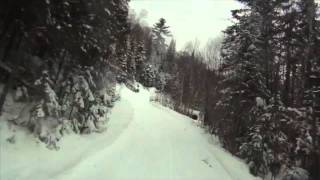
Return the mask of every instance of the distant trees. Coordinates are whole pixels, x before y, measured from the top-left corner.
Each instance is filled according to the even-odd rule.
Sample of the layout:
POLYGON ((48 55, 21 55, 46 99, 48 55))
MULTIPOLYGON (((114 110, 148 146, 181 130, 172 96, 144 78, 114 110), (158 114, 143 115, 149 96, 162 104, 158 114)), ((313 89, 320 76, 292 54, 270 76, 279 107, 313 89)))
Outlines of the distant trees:
POLYGON ((144 16, 136 16, 135 14, 131 14, 130 18, 131 28, 129 38, 131 50, 128 56, 129 60, 131 58, 130 62, 135 62, 135 67, 136 71, 135 75, 135 79, 139 82, 148 87, 155 87, 159 90, 163 88, 167 78, 165 74, 168 69, 170 62, 170 58, 173 59, 175 55, 175 44, 174 40, 169 47, 166 43, 166 37, 171 36, 169 29, 169 26, 166 25, 166 20, 162 18, 155 24, 153 28, 148 27, 144 25, 140 22, 144 22, 140 18, 144 16))
POLYGON ((171 35, 169 30, 169 26, 166 25, 166 20, 164 18, 160 18, 158 22, 153 26, 152 30, 154 43, 156 50, 158 54, 164 51, 164 49, 162 48, 166 47, 165 41, 165 37, 169 36, 171 35))
POLYGON ((168 73, 168 78, 163 90, 164 96, 170 97, 172 105, 175 110, 188 115, 192 116, 192 110, 199 110, 204 111, 205 107, 205 103, 209 100, 205 96, 209 93, 211 86, 213 90, 213 84, 209 83, 213 81, 216 77, 215 72, 211 71, 207 63, 205 62, 203 57, 198 48, 198 43, 195 41, 187 44, 185 50, 177 53, 173 56, 171 54, 170 47, 168 51, 167 57, 175 57, 169 59, 168 63, 170 63, 169 67, 166 72, 168 73))
POLYGON ((151 61, 151 56, 153 52, 153 38, 152 29, 142 24, 143 18, 143 14, 138 16, 132 13, 129 18, 131 26, 129 36, 129 41, 131 45, 131 49, 129 52, 130 55, 128 56, 130 64, 134 64, 131 69, 135 69, 134 78, 143 85, 147 87, 151 87, 155 86, 157 69, 156 71, 154 65, 151 61))
POLYGON ((222 64, 220 56, 221 56, 221 47, 223 39, 223 36, 213 39, 209 39, 202 53, 203 53, 204 59, 206 63, 207 63, 210 68, 211 69, 218 70, 218 69, 221 65, 222 64))
POLYGON ((163 18, 161 18, 152 28, 152 51, 150 60, 155 66, 158 70, 161 66, 161 64, 165 55, 167 47, 166 41, 166 37, 171 36, 171 34, 169 30, 169 26, 166 25, 166 20, 163 18))
POLYGON ((174 66, 174 62, 176 57, 177 52, 176 51, 176 43, 174 39, 172 39, 170 43, 166 52, 166 54, 162 61, 161 65, 160 70, 166 72, 172 72, 172 67, 174 66))

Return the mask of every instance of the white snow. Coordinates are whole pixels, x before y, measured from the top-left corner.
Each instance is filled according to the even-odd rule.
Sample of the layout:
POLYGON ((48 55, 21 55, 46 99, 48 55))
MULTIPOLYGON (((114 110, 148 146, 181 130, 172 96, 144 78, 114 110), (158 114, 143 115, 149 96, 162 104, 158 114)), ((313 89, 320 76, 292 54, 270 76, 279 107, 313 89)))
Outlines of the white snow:
POLYGON ((222 149, 218 143, 212 143, 212 139, 201 128, 194 125, 191 119, 187 117, 149 101, 151 93, 141 87, 139 93, 135 93, 122 86, 121 91, 121 99, 113 108, 107 130, 101 134, 81 135, 67 135, 60 141, 60 151, 48 150, 43 143, 37 143, 32 135, 14 126, 15 132, 10 131, 3 119, 0 119, 0 180, 6 180, 105 180, 249 180, 257 178, 250 175, 245 164, 222 149), (16 143, 12 144, 6 140, 14 135, 16 143))

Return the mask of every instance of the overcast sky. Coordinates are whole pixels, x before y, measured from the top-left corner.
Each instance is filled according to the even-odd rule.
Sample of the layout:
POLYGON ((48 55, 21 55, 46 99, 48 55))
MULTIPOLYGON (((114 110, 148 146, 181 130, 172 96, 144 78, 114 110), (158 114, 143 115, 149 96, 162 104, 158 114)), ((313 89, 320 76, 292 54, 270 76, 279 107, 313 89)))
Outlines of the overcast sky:
POLYGON ((146 23, 151 26, 162 17, 166 19, 168 24, 171 28, 172 33, 177 41, 177 48, 180 49, 184 46, 186 42, 198 39, 202 45, 206 43, 209 38, 214 38, 221 35, 221 31, 231 24, 230 20, 231 16, 230 10, 241 8, 241 4, 233 0, 131 0, 129 7, 139 14, 140 10, 147 10, 148 13, 145 19, 146 23))

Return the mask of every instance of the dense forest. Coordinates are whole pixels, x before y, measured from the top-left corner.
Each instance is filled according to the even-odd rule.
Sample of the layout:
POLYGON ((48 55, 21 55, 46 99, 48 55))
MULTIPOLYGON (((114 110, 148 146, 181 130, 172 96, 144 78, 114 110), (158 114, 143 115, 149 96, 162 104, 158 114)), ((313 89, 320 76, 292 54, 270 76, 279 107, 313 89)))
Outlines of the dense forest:
POLYGON ((226 29, 222 37, 208 41, 206 48, 200 48, 199 42, 195 41, 186 44, 184 50, 176 51, 176 43, 164 18, 160 18, 151 28, 141 22, 144 16, 129 12, 128 0, 35 0, 31 1, 4 0, 0 2, 0 86, 2 90, 0 96, 0 113, 5 114, 4 107, 9 96, 13 95, 14 101, 26 104, 16 117, 8 119, 11 123, 27 128, 51 149, 58 149, 57 143, 68 130, 81 134, 104 131, 107 125, 108 112, 118 98, 115 92, 116 83, 125 83, 131 90, 139 92, 136 82, 146 87, 156 87, 158 95, 156 101, 186 115, 193 116, 193 110, 199 111, 204 127, 219 138, 224 148, 247 162, 253 175, 264 177, 283 174, 283 180, 293 180, 305 176, 315 180, 320 179, 320 25, 319 8, 315 0, 237 0, 244 4, 244 8, 231 11, 234 23, 226 29))
POLYGON ((26 126, 51 148, 57 148, 56 143, 65 130, 69 129, 79 133, 87 133, 101 130, 104 122, 107 107, 111 106, 114 98, 113 89, 116 70, 112 70, 112 64, 121 59, 120 53, 125 50, 126 38, 129 31, 129 25, 127 21, 128 12, 127 1, 48 1, 39 0, 28 2, 6 0, 1 2, 0 9, 1 18, 0 22, 1 34, 1 81, 5 84, 0 100, 0 108, 2 109, 8 94, 11 90, 15 90, 15 100, 29 102, 16 119, 11 120, 16 124, 26 126))

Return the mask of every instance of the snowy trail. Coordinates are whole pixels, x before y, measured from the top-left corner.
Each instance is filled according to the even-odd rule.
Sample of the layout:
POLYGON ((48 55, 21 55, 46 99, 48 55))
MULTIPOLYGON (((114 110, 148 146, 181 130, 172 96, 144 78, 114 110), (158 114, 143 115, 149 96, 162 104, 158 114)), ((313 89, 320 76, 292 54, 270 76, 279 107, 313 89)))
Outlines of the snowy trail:
MULTIPOLYGON (((46 161, 43 167, 37 166, 30 170, 24 170, 31 167, 22 165, 12 168, 5 168, 5 170, 0 170, 1 175, 0 180, 11 179, 29 179, 36 180, 41 179, 64 180, 89 180, 87 179, 102 180, 196 180, 250 180, 255 178, 250 175, 246 166, 236 158, 233 157, 218 146, 209 142, 209 136, 203 132, 201 128, 195 126, 189 118, 163 107, 149 102, 150 93, 144 89, 139 93, 135 93, 123 87, 121 91, 121 100, 116 106, 113 111, 108 131, 104 134, 88 136, 87 142, 79 137, 79 141, 71 143, 75 146, 79 143, 84 143, 83 147, 75 148, 68 147, 69 142, 75 138, 66 139, 59 152, 50 153, 50 157, 41 157, 40 160, 46 161), (65 162, 69 159, 63 159, 63 153, 65 157, 69 155, 72 163, 65 162), (9 175, 14 175, 19 178, 9 178, 9 175), (59 163, 61 166, 54 166, 54 163, 59 163)), ((4 149, 4 155, 9 155, 12 153, 4 149)), ((19 146, 19 144, 10 146, 19 146)))

